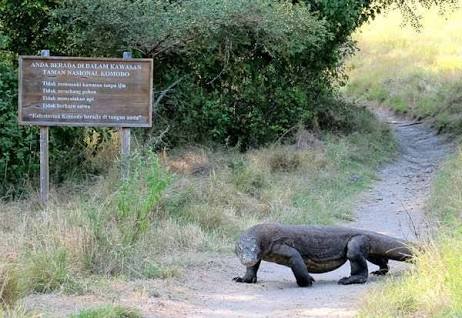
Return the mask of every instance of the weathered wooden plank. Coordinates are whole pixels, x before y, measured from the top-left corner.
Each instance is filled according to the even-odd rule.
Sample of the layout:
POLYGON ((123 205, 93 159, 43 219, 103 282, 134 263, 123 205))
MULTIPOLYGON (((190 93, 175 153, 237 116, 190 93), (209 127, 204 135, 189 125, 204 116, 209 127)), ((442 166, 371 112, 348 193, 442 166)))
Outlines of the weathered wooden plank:
POLYGON ((41 126, 40 129, 40 199, 42 203, 46 206, 48 202, 49 198, 49 127, 41 126))
MULTIPOLYGON (((40 129, 40 141, 39 139, 40 147, 40 199, 43 205, 47 207, 49 196, 49 128, 46 126, 42 126, 40 129)), ((41 57, 50 57, 50 50, 41 50, 41 57)))
POLYGON ((121 166, 122 172, 122 177, 123 179, 127 179, 129 175, 129 169, 130 169, 129 165, 130 159, 131 133, 130 128, 122 128, 120 129, 121 137, 121 152, 122 168, 121 166))
MULTIPOLYGON (((121 146, 122 168, 122 177, 123 179, 127 179, 129 175, 130 163, 130 149, 131 135, 130 128, 124 127, 122 127, 120 132, 121 134, 121 146)), ((132 59, 132 53, 130 52, 123 52, 123 59, 132 59)))

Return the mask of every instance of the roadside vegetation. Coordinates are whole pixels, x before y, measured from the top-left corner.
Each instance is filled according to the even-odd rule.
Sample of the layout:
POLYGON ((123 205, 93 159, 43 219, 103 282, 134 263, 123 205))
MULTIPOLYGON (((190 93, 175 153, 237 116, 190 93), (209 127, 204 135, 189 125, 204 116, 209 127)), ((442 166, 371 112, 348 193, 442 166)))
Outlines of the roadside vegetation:
MULTIPOLYGON (((354 98, 384 106, 388 106, 399 112, 432 122, 435 127, 441 131, 450 133, 457 138, 462 137, 462 111, 461 88, 462 78, 460 74, 462 67, 460 55, 462 20, 462 8, 444 17, 438 15, 436 10, 424 13, 422 28, 418 31, 409 26, 401 26, 402 19, 394 12, 379 18, 356 34, 360 50, 356 56, 351 59, 351 81, 345 90, 354 98)), ((427 213, 439 223, 435 236, 418 255, 415 265, 401 277, 391 279, 371 293, 363 305, 360 317, 462 317, 462 213, 462 151, 459 147, 451 158, 443 166, 433 183, 432 194, 427 204, 427 213)))

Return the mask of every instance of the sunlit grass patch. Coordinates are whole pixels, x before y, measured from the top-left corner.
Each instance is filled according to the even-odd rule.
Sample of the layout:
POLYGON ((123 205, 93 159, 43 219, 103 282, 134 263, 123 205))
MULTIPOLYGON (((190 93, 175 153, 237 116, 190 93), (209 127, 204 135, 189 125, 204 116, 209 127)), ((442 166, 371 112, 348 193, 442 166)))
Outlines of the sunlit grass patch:
POLYGON ((440 221, 442 225, 451 227, 455 224, 462 224, 462 148, 453 155, 453 156, 444 166, 435 180, 433 187, 433 194, 429 203, 429 212, 440 221))
POLYGON ((423 27, 418 30, 409 25, 402 25, 402 19, 399 12, 391 12, 381 16, 364 27, 354 36, 360 50, 349 62, 349 70, 350 80, 345 91, 353 97, 368 101, 378 102, 399 112, 407 113, 416 117, 431 119, 439 130, 462 134, 462 104, 461 99, 462 89, 462 54, 460 49, 462 42, 462 9, 458 9, 443 16, 439 15, 438 10, 422 11, 423 27))

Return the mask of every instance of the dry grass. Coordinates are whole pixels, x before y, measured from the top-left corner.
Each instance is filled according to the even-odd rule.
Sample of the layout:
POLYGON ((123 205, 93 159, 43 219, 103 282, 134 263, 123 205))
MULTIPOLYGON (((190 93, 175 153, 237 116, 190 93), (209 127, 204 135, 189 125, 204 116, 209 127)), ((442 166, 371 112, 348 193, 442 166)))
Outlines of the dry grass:
POLYGON ((458 9, 443 16, 439 15, 437 9, 427 11, 422 10, 423 26, 419 31, 410 26, 403 26, 399 12, 393 12, 379 17, 374 21, 362 28, 354 37, 358 44, 360 50, 349 62, 350 81, 346 90, 348 94, 360 99, 378 102, 397 111, 407 113, 420 118, 427 118, 433 121, 435 126, 440 130, 453 132, 458 134, 462 133, 462 116, 460 111, 462 98, 462 63, 460 47, 462 46, 462 9, 458 9))
POLYGON ((25 309, 20 306, 16 306, 14 307, 0 308, 0 318, 45 318, 42 314, 25 310, 25 309))

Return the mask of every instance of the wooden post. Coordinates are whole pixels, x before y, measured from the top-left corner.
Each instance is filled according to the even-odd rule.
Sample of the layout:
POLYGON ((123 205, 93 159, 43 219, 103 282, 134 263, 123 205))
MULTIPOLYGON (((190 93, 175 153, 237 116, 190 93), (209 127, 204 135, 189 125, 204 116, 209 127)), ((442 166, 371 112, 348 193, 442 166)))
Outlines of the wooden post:
MULTIPOLYGON (((48 152, 49 146, 49 126, 40 126, 40 199, 43 205, 47 207, 49 196, 49 150, 48 152)), ((50 57, 50 51, 48 50, 41 50, 41 57, 50 57)))
MULTIPOLYGON (((121 147, 121 159, 122 163, 121 167, 122 171, 122 177, 124 180, 128 178, 129 174, 130 147, 131 133, 130 128, 123 127, 120 129, 121 147)), ((132 57, 132 53, 130 52, 123 52, 123 59, 131 59, 132 57)))

